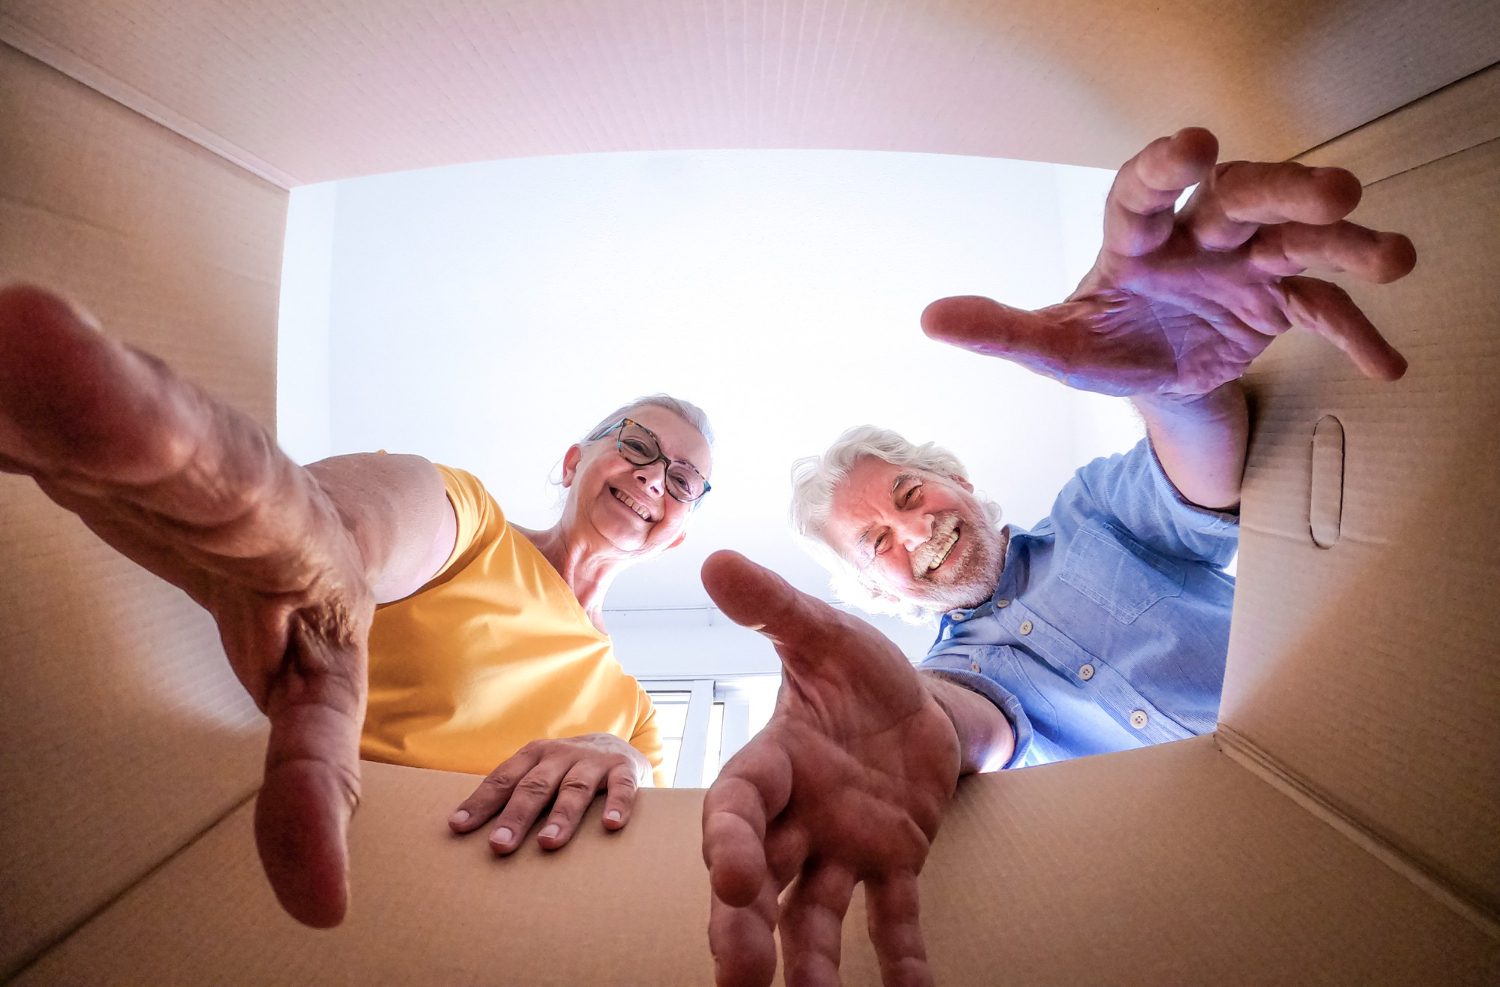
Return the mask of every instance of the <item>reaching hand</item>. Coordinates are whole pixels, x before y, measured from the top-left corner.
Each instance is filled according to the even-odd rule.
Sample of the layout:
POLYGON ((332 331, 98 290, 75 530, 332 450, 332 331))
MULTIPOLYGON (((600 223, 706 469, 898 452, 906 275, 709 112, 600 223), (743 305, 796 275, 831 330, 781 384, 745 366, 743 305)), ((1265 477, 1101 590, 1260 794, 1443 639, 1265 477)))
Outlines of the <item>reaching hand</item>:
POLYGON ((594 733, 571 738, 535 741, 526 745, 490 773, 470 797, 461 804, 448 821, 454 832, 469 833, 500 812, 489 842, 496 852, 505 855, 516 849, 541 813, 552 803, 553 808, 537 841, 547 850, 559 849, 569 841, 599 790, 607 789, 602 825, 610 831, 622 829, 628 822, 639 785, 651 777, 651 765, 644 755, 622 739, 606 733, 594 733))
POLYGON ((315 479, 283 455, 269 435, 252 421, 171 373, 159 360, 105 336, 57 297, 35 288, 13 287, 0 291, 0 470, 30 475, 52 500, 74 512, 111 546, 184 591, 213 615, 234 673, 271 721, 264 782, 256 804, 256 837, 264 868, 281 903, 296 919, 319 928, 339 924, 347 906, 345 829, 359 797, 358 747, 366 696, 366 641, 374 607, 359 549, 315 479))
POLYGON ((918 918, 917 878, 959 776, 961 750, 955 729, 896 646, 867 624, 795 590, 778 577, 732 552, 711 555, 702 569, 705 588, 730 619, 759 630, 773 641, 783 662, 784 681, 771 722, 724 769, 704 801, 704 851, 713 893, 709 934, 719 985, 767 985, 777 966, 773 930, 779 925, 788 986, 837 984, 842 923, 856 883, 865 882, 870 935, 887 985, 931 984, 918 918))
POLYGON ((1033 312, 1013 309, 982 297, 954 297, 932 303, 922 317, 928 336, 985 354, 1003 357, 1074 387, 1115 395, 1204 394, 1240 376, 1274 338, 1295 325, 1314 331, 1339 347, 1369 378, 1396 379, 1407 365, 1342 289, 1328 282, 1298 275, 1310 268, 1339 272, 1380 284, 1405 276, 1415 265, 1415 251, 1406 236, 1373 231, 1342 220, 1360 200, 1361 185, 1349 171, 1288 163, 1216 162, 1218 141, 1206 130, 1189 128, 1150 144, 1120 169, 1106 202, 1103 246, 1094 267, 1066 302, 1033 312), (1182 191, 1196 183, 1198 187, 1182 211, 1173 208, 1182 191))

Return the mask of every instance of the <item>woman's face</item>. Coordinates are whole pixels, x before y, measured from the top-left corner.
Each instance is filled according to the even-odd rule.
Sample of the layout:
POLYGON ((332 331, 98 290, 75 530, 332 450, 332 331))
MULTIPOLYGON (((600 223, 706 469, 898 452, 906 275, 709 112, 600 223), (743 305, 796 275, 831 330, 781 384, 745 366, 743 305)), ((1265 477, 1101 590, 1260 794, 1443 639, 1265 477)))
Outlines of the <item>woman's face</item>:
MULTIPOLYGON (((616 430, 601 439, 571 448, 564 460, 563 483, 569 490, 569 511, 584 537, 598 538, 604 546, 634 557, 651 557, 682 542, 693 505, 679 501, 666 492, 666 463, 660 461, 646 466, 634 466, 618 452, 616 430)), ((628 411, 626 415, 656 435, 664 456, 691 464, 708 480, 712 466, 710 446, 697 429, 676 414, 661 407, 647 406, 628 411)))

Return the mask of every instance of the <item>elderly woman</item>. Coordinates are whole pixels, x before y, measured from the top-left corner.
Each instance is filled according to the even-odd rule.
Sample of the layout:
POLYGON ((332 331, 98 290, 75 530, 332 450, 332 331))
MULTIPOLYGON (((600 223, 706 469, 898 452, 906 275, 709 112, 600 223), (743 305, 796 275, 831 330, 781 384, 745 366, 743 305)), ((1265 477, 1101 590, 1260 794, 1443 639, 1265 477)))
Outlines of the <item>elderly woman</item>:
POLYGON ((490 840, 497 852, 510 853, 556 794, 556 802, 538 840, 549 849, 565 844, 597 791, 608 784, 603 824, 614 830, 626 824, 637 784, 648 782, 661 763, 662 746, 650 698, 616 661, 602 620, 605 595, 616 574, 682 543, 692 510, 709 490, 711 432, 704 412, 685 401, 654 394, 611 412, 562 457, 562 482, 568 493, 561 517, 544 531, 509 524, 499 505, 472 475, 412 457, 393 465, 387 457, 341 457, 308 467, 330 487, 349 474, 378 469, 433 501, 419 510, 440 517, 427 558, 443 558, 431 571, 407 576, 423 584, 416 592, 377 610, 370 636, 370 696, 360 749, 366 759, 482 774, 505 759, 449 820, 455 831, 468 833, 504 807, 490 840))
POLYGON ((335 457, 304 468, 290 461, 257 423, 178 376, 160 361, 102 333, 66 301, 40 288, 18 286, 0 290, 0 470, 32 476, 45 495, 82 518, 106 542, 186 593, 213 615, 233 671, 270 721, 265 778, 256 806, 256 839, 270 883, 291 915, 317 927, 338 924, 348 904, 346 827, 359 795, 359 757, 491 775, 448 822, 456 831, 471 831, 499 812, 492 842, 501 853, 512 849, 556 797, 539 842, 552 849, 566 842, 597 791, 606 787, 605 827, 625 826, 637 784, 647 782, 661 751, 649 698, 616 662, 601 622, 605 592, 619 571, 679 544, 711 471, 708 427, 701 411, 666 396, 648 397, 610 414, 563 455, 566 507, 557 523, 544 531, 515 527, 474 477, 415 456, 375 454, 335 457))

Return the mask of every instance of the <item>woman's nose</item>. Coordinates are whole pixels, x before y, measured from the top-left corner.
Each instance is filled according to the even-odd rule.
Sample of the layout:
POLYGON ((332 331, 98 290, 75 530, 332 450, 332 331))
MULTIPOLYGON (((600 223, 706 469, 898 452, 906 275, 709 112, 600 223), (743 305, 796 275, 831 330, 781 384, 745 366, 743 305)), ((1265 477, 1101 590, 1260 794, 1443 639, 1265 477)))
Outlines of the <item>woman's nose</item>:
POLYGON ((638 481, 654 494, 659 496, 664 491, 665 464, 658 460, 657 462, 643 466, 636 466, 635 475, 638 481))

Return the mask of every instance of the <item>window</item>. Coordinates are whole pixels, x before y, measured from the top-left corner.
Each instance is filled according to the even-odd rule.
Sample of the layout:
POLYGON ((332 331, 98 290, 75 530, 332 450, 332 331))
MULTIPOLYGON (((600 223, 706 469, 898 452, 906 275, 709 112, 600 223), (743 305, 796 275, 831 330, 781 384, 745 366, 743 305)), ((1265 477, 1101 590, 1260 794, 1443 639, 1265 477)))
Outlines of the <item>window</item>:
POLYGON ((663 744, 663 766, 670 788, 706 788, 714 782, 722 766, 769 720, 780 678, 774 675, 747 675, 712 678, 684 679, 641 679, 653 701, 663 744))

